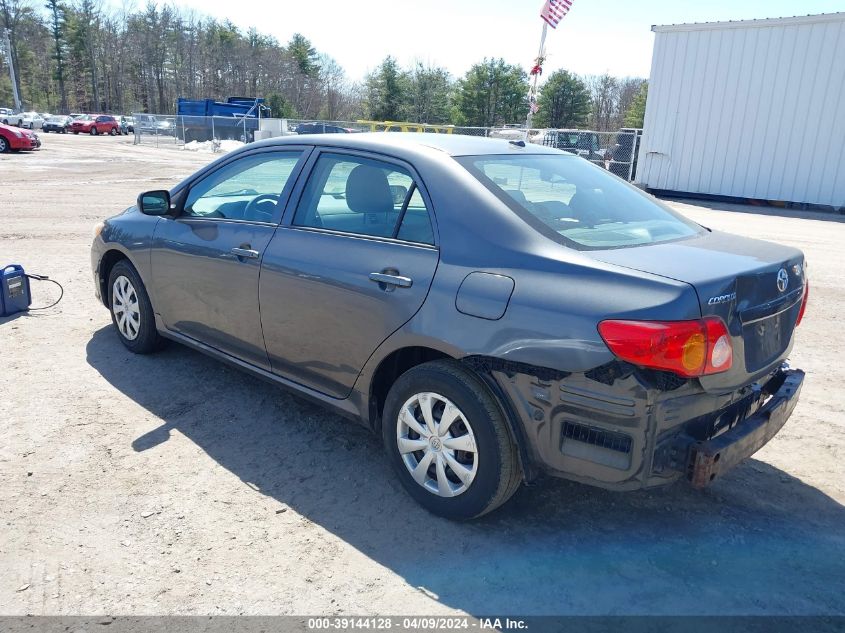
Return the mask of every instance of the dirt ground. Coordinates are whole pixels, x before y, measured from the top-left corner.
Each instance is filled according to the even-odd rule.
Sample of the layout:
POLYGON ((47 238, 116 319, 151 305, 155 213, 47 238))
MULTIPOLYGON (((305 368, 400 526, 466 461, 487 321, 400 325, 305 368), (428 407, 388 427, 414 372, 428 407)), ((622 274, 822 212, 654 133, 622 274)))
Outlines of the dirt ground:
MULTIPOLYGON (((808 371, 801 401, 786 428, 757 454, 704 493, 679 485, 647 492, 612 493, 554 479, 520 490, 508 506, 476 523, 456 524, 435 518, 416 506, 392 478, 377 441, 368 432, 265 383, 176 344, 148 358, 128 354, 111 330, 108 312, 94 299, 89 258, 92 225, 130 205, 140 190, 169 187, 213 157, 183 151, 131 146, 131 139, 46 135, 40 153, 0 156, 0 265, 14 262, 61 281, 66 295, 58 307, 0 321, 0 614, 572 614, 845 614, 845 466, 845 395, 841 387, 845 349, 842 216, 769 211, 759 208, 673 203, 681 212, 708 226, 800 247, 808 257, 812 292, 808 314, 799 330, 791 363, 808 371)), ((50 286, 33 283, 34 304, 45 304, 55 296, 50 286)))

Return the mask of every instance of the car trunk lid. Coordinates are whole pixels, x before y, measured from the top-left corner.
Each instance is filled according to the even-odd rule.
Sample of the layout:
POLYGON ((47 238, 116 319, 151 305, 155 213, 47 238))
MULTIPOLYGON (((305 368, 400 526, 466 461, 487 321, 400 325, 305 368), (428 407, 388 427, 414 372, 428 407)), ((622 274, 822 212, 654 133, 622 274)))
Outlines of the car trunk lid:
POLYGON ((718 232, 708 232, 689 239, 638 247, 589 252, 597 260, 689 283, 694 288, 698 296, 702 316, 718 316, 725 322, 731 335, 734 355, 732 368, 727 372, 701 377, 704 388, 717 390, 739 387, 754 381, 777 367, 789 353, 804 291, 804 256, 798 249, 718 232))

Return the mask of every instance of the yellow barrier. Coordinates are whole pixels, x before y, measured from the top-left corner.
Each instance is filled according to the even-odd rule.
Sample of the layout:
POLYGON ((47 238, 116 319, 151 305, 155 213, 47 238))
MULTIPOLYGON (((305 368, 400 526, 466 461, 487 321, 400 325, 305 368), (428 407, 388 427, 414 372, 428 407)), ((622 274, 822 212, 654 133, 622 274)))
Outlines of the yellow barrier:
POLYGON ((451 134, 454 129, 454 125, 440 125, 424 124, 408 122, 377 121, 357 120, 357 124, 369 126, 371 132, 415 132, 438 133, 451 134))

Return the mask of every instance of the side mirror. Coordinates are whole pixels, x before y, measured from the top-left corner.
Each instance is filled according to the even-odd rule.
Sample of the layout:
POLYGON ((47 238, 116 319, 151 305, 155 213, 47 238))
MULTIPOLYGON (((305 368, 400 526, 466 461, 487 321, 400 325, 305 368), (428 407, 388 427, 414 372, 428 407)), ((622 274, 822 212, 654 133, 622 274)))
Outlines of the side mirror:
POLYGON ((145 192, 139 195, 137 201, 138 208, 142 213, 152 216, 163 216, 168 214, 171 210, 170 195, 167 190, 154 190, 145 192))

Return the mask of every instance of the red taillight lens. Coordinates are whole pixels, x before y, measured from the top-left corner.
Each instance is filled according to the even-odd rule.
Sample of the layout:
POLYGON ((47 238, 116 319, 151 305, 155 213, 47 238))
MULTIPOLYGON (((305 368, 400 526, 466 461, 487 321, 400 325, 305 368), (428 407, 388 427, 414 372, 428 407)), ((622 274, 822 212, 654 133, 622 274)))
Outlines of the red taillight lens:
POLYGON ((732 349, 731 338, 723 321, 717 317, 708 317, 700 320, 688 321, 646 321, 612 320, 602 321, 598 327, 599 333, 612 352, 620 358, 635 365, 674 372, 686 377, 692 377, 728 371, 732 364, 732 349))
POLYGON ((802 302, 796 323, 796 327, 801 323, 804 316, 808 301, 809 293, 809 282, 805 278, 804 293, 802 302))

